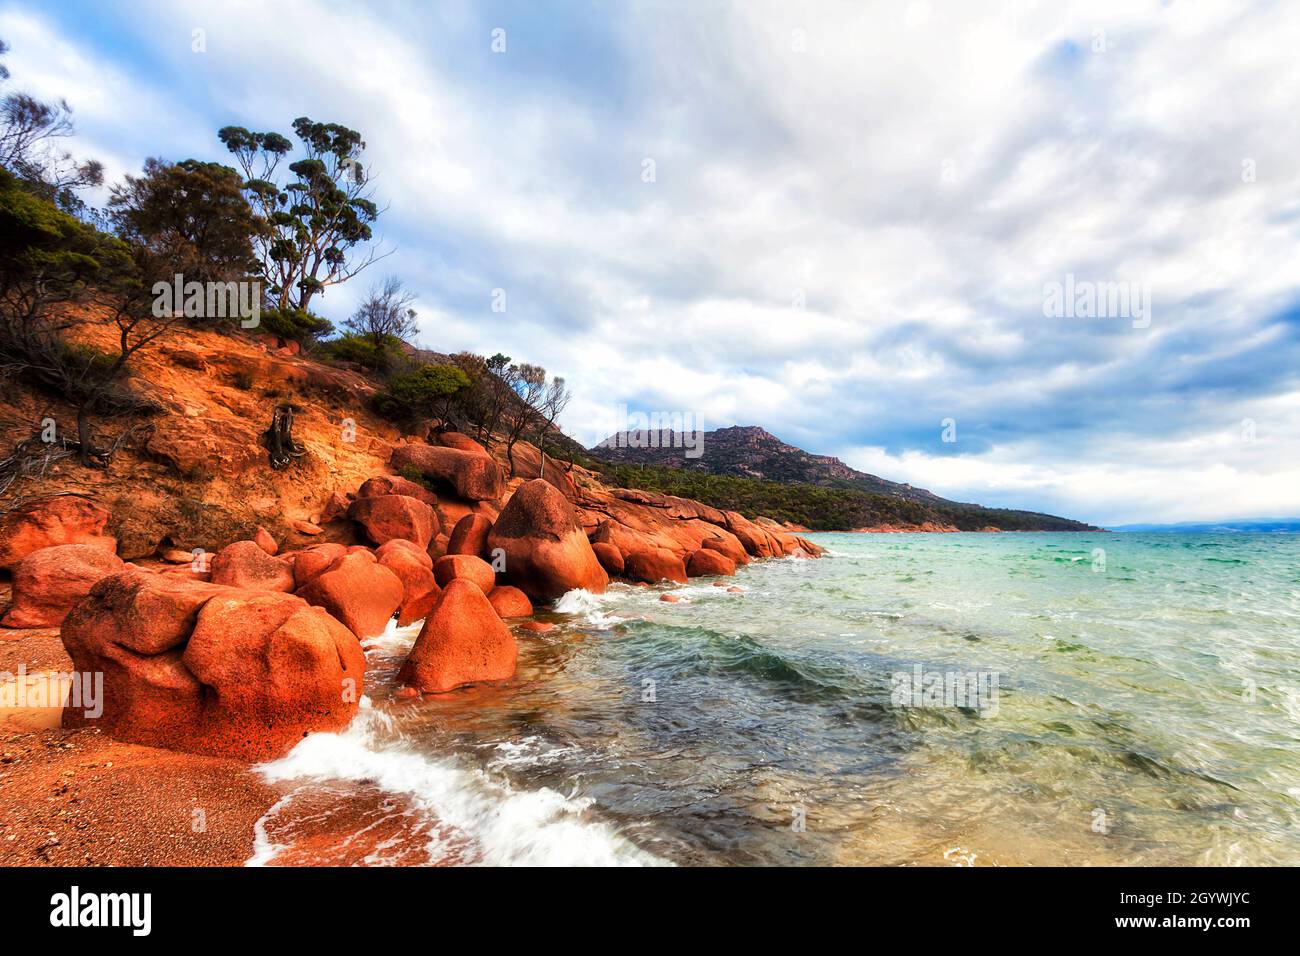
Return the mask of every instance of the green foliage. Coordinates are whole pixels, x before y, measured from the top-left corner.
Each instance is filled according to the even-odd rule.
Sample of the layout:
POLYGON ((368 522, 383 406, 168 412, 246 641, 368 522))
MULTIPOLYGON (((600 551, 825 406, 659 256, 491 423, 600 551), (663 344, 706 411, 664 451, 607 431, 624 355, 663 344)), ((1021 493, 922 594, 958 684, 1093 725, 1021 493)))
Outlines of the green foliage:
POLYGON ((385 388, 376 398, 376 406, 380 413, 392 419, 399 420, 425 415, 434 415, 447 420, 456 395, 471 384, 464 371, 453 365, 424 365, 411 372, 392 376, 385 388))
POLYGON ((281 162, 293 148, 289 140, 276 132, 252 132, 241 127, 225 127, 217 134, 243 171, 245 195, 264 229, 255 240, 255 249, 268 295, 279 308, 306 309, 314 295, 331 285, 346 281, 377 258, 373 252, 356 262, 350 258, 355 249, 369 242, 380 210, 365 191, 365 178, 360 158, 365 146, 359 132, 335 123, 319 123, 302 116, 292 123, 305 155, 287 166, 288 177, 279 172, 281 162))
POLYGON ((57 208, 53 203, 27 192, 12 174, 0 168, 0 289, 7 292, 27 283, 40 283, 40 293, 48 300, 66 300, 112 272, 130 268, 130 251, 120 240, 104 235, 57 208))
POLYGON ((398 475, 436 493, 439 489, 435 485, 420 469, 413 465, 407 465, 399 469, 398 475))
POLYGON ((311 345, 318 339, 333 332, 334 327, 328 320, 302 309, 282 309, 275 308, 265 310, 261 313, 259 331, 275 335, 288 340, 298 341, 304 345, 311 345))
POLYGON ((325 354, 341 361, 353 362, 366 368, 377 371, 389 368, 401 353, 402 341, 394 336, 384 336, 378 347, 370 337, 354 334, 346 334, 322 343, 325 354))
POLYGON ((262 227, 242 193, 242 178, 236 170, 220 164, 188 160, 174 164, 148 158, 141 177, 126 176, 124 183, 114 187, 108 207, 109 219, 119 234, 162 260, 169 275, 182 274, 186 281, 238 281, 257 271, 252 241, 262 227))
POLYGON ((977 531, 992 525, 1003 530, 1079 531, 1087 527, 1077 522, 1037 513, 951 504, 923 503, 891 495, 856 490, 711 474, 706 472, 644 465, 602 464, 598 467, 607 483, 694 499, 720 509, 736 511, 752 519, 762 516, 796 523, 818 531, 849 530, 883 524, 913 526, 928 522, 954 526, 963 531, 977 531))

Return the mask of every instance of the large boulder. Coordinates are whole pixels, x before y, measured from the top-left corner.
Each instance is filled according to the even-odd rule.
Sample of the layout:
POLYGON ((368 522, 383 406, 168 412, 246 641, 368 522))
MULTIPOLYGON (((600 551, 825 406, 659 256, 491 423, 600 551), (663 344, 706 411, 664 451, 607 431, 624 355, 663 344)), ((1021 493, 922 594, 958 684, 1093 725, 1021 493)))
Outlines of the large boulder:
POLYGON ((763 528, 736 512, 725 512, 726 529, 738 539, 748 554, 755 557, 767 557, 780 556, 780 550, 770 534, 763 528))
POLYGON ((303 588, 347 552, 347 548, 342 544, 327 542, 317 545, 313 545, 295 552, 282 556, 291 560, 295 579, 295 590, 303 588))
POLYGON ((488 538, 489 551, 501 550, 504 556, 504 572, 510 583, 520 588, 534 601, 550 602, 569 591, 580 588, 596 593, 605 591, 609 579, 577 521, 573 506, 554 486, 542 479, 533 479, 520 485, 498 517, 488 538))
POLYGON ((654 583, 665 580, 680 583, 687 583, 686 569, 681 559, 674 552, 661 548, 635 550, 625 556, 625 576, 633 580, 654 583))
POLYGON ((399 681, 422 692, 439 693, 480 681, 505 680, 514 675, 518 651, 514 638, 480 588, 469 580, 458 578, 450 582, 427 618, 415 643, 399 674, 399 681))
POLYGON ((212 583, 234 587, 289 592, 295 590, 295 574, 290 562, 270 555, 255 541, 248 540, 235 542, 221 550, 211 559, 210 578, 212 583))
POLYGON ((125 563, 112 552, 100 546, 81 544, 66 544, 44 548, 29 554, 20 561, 13 570, 11 604, 0 625, 12 628, 52 627, 60 625, 74 604, 86 595, 99 580, 123 570, 125 563))
POLYGON ((702 548, 691 555, 686 565, 686 572, 689 577, 714 576, 726 576, 733 575, 736 570, 736 563, 720 552, 714 550, 702 548))
POLYGON ((357 498, 348 509, 348 517, 358 522, 364 527, 366 534, 375 544, 380 545, 397 538, 408 540, 426 548, 440 529, 433 507, 417 498, 398 493, 357 498))
POLYGON ((492 566, 478 556, 462 554, 448 554, 433 562, 433 573, 439 585, 445 588, 453 579, 463 578, 473 581, 485 594, 491 591, 496 583, 496 574, 492 566))
POLYGON ((374 637, 384 632, 390 619, 403 602, 404 590, 402 582, 392 570, 377 563, 375 556, 367 550, 345 553, 296 593, 310 604, 322 607, 351 630, 358 639, 374 637))
POLYGON ((10 569, 32 552, 57 545, 83 544, 116 553, 117 540, 103 531, 111 513, 86 499, 70 495, 59 495, 33 501, 0 515, 0 568, 10 569))
POLYGON ((376 497, 395 494, 415 498, 431 506, 436 506, 439 500, 434 493, 423 486, 404 477, 387 475, 380 475, 369 479, 361 485, 356 494, 357 498, 376 497))
POLYGON ((426 550, 421 548, 413 542, 403 539, 392 539, 377 548, 374 553, 378 561, 382 564, 386 555, 396 550, 407 552, 417 557, 426 569, 432 570, 433 559, 426 550))
POLYGON ((103 674, 102 715, 71 704, 63 712, 64 727, 98 727, 115 738, 150 746, 256 761, 280 757, 310 731, 340 731, 355 714, 362 691, 365 659, 353 635, 330 615, 292 595, 183 581, 172 576, 129 570, 101 580, 69 614, 62 629, 62 639, 77 672, 103 674))
POLYGON ((460 498, 471 501, 485 501, 500 498, 504 491, 504 479, 500 468, 491 457, 483 453, 456 448, 442 447, 420 444, 408 444, 397 447, 390 461, 390 466, 395 472, 407 467, 413 467, 426 477, 450 486, 460 498))
POLYGON ((483 455, 488 454, 483 446, 473 439, 462 433, 449 431, 441 433, 437 437, 438 443, 443 446, 467 451, 483 455))
POLYGON ((403 598, 398 610, 398 626, 405 626, 425 618, 441 593, 433 573, 428 555, 407 542, 408 547, 398 546, 401 539, 395 539, 380 548, 376 553, 379 564, 393 572, 403 585, 403 598))
POLYGON ((472 555, 482 558, 488 553, 487 541, 493 525, 488 518, 480 514, 467 514, 458 521, 450 534, 446 552, 450 555, 472 555))
POLYGON ((701 543, 701 549, 716 551, 724 555, 738 566, 747 565, 751 560, 749 555, 736 537, 730 533, 725 536, 719 536, 706 539, 701 543))
POLYGON ((607 542, 592 542, 592 548, 602 566, 610 576, 623 576, 625 563, 622 552, 615 546, 607 542))

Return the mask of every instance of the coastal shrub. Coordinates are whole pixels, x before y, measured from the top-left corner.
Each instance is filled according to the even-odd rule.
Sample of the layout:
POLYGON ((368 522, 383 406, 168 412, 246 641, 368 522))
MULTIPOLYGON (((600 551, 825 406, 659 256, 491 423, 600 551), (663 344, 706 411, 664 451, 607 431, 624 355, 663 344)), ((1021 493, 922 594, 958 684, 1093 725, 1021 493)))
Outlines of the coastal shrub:
POLYGON ((328 320, 302 309, 284 309, 272 308, 261 312, 259 331, 275 335, 288 340, 297 341, 306 348, 315 344, 317 340, 332 333, 335 327, 328 320))
POLYGON ((376 410, 393 421, 432 416, 447 421, 451 416, 457 394, 469 386, 470 381, 461 369, 453 365, 433 364, 419 367, 411 372, 393 375, 375 400, 376 410))
POLYGON ((374 371, 389 369, 401 353, 402 341, 394 336, 386 335, 377 343, 370 338, 355 334, 349 333, 321 343, 321 347, 325 354, 337 360, 351 362, 374 371))

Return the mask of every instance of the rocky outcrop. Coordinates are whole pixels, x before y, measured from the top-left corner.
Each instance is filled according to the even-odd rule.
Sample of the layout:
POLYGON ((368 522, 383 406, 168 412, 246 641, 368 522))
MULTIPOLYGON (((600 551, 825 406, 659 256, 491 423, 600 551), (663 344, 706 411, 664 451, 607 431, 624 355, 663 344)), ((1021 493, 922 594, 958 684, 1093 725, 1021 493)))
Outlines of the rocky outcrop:
POLYGON ((439 447, 421 444, 405 444, 394 450, 389 466, 397 472, 410 466, 427 478, 454 489, 456 496, 469 501, 486 501, 500 498, 505 491, 501 469, 491 457, 486 454, 457 448, 439 447))
POLYGON ((603 592, 608 584, 608 575, 599 562, 579 524, 573 506, 554 486, 540 478, 522 483, 515 491, 496 521, 488 538, 490 551, 500 548, 504 559, 504 577, 535 601, 550 602, 569 591, 580 588, 596 593, 603 592))
POLYGON ((632 551, 625 556, 625 576, 635 581, 650 583, 669 581, 680 583, 687 583, 687 572, 682 560, 673 552, 667 549, 640 549, 632 551))
POLYGON ((388 475, 380 475, 369 479, 360 486, 356 493, 356 498, 377 497, 388 495, 400 495, 415 498, 432 507, 437 505, 438 499, 436 495, 422 485, 403 477, 388 475))
POLYGON ((241 588, 291 592, 295 589, 295 574, 290 562, 270 555, 254 541, 238 541, 224 548, 212 558, 210 568, 211 583, 241 588))
POLYGON ((450 582, 429 615, 398 676, 399 682, 425 693, 440 693, 473 683, 508 679, 515 673, 518 651, 514 638, 480 588, 469 580, 458 578, 450 582))
POLYGON ((750 556, 734 535, 727 535, 708 538, 701 543, 701 549, 715 551, 725 556, 738 566, 750 563, 750 556))
POLYGON ((71 706, 64 710, 64 727, 98 727, 115 738, 156 747, 250 760, 280 757, 309 732, 340 730, 356 714, 366 662, 354 636, 330 615, 292 595, 184 581, 171 576, 130 570, 102 579, 69 614, 61 634, 76 671, 104 674, 103 712, 99 715, 71 706))
POLYGON ((362 525, 368 538, 376 544, 381 545, 393 539, 404 539, 426 548, 440 529, 436 514, 432 506, 417 498, 399 494, 386 494, 357 498, 348 509, 348 517, 362 525))
POLYGON ((198 417, 172 417, 161 420, 146 444, 147 451, 157 459, 166 463, 179 475, 189 478, 210 477, 221 471, 250 471, 263 467, 267 454, 259 442, 259 430, 253 425, 244 421, 198 417))
POLYGON ((63 544, 83 544, 116 553, 117 540, 104 531, 110 516, 109 511, 83 498, 71 495, 58 495, 29 502, 3 514, 0 518, 0 568, 11 569, 26 556, 41 549, 63 544))
POLYGON ((404 596, 403 584, 394 572, 378 563, 374 555, 366 550, 356 550, 342 555, 298 590, 297 594, 310 604, 322 607, 343 624, 360 640, 382 634, 389 621, 402 604, 404 596))
POLYGON ((66 544, 44 548, 29 554, 20 561, 13 570, 11 604, 0 625, 12 628, 54 627, 60 625, 74 604, 89 593, 92 587, 105 577, 123 570, 123 562, 113 552, 102 547, 84 544, 66 544))
POLYGON ((602 541, 592 542, 592 548, 602 566, 611 577, 623 576, 625 565, 624 558, 620 550, 612 544, 602 541))
POLYGON ((726 576, 733 575, 736 570, 736 564, 725 555, 717 551, 703 548, 691 555, 686 565, 686 572, 689 577, 714 576, 726 576))

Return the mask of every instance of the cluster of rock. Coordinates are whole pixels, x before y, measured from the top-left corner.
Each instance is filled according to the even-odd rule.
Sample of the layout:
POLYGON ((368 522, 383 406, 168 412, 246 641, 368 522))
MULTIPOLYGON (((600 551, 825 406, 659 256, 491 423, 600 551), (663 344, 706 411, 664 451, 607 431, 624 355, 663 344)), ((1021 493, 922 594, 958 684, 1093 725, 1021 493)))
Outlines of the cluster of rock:
MULTIPOLYGON (((101 717, 65 710, 65 726, 93 723, 122 740, 255 761, 282 754, 307 733, 344 727, 359 706, 366 664, 362 641, 381 635, 395 617, 399 626, 424 622, 398 677, 406 696, 449 691, 468 684, 509 679, 515 670, 519 647, 508 623, 576 588, 601 593, 613 579, 650 583, 729 574, 755 558, 818 554, 819 548, 797 535, 692 501, 625 490, 578 490, 562 472, 508 485, 497 460, 465 435, 443 434, 438 445, 411 443, 396 448, 389 467, 422 480, 387 474, 368 479, 352 494, 334 494, 318 520, 345 538, 283 550, 267 530, 191 560, 187 551, 175 557, 187 563, 145 569, 118 559, 103 508, 72 495, 43 500, 0 518, 0 567, 12 571, 12 602, 1 623, 8 627, 58 627, 77 671, 104 673, 104 705, 101 717)), ((549 627, 529 621, 528 631, 549 627)))

